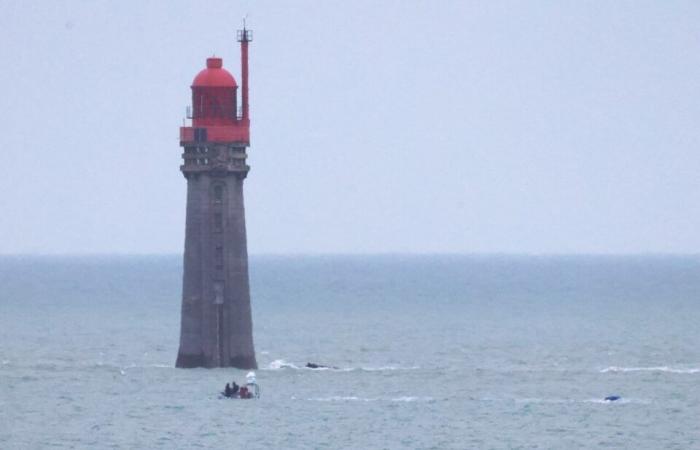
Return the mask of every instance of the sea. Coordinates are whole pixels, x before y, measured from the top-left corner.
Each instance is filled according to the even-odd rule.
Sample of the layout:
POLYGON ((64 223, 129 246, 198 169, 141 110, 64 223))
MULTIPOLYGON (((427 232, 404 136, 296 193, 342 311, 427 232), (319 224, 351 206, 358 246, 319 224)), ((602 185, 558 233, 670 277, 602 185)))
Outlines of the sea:
POLYGON ((244 382, 246 371, 231 369, 175 369, 179 338, 182 265, 181 255, 160 256, 0 256, 0 449, 197 449, 592 449, 700 449, 700 256, 395 255, 367 256, 253 256, 250 261, 252 304, 260 399, 243 401, 222 398, 220 392, 228 381, 244 382), (320 370, 304 368, 308 362, 334 367, 320 370), (621 397, 616 402, 603 399, 612 395, 621 397))

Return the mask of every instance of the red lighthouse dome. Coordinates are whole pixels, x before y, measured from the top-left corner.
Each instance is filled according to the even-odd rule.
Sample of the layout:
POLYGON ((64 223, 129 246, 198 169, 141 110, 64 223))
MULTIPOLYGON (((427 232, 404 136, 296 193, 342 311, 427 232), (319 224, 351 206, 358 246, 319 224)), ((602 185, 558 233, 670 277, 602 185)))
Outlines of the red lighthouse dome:
POLYGON ((222 59, 217 57, 212 57, 206 59, 206 68, 199 72, 192 82, 192 87, 223 87, 236 88, 237 84, 234 78, 227 70, 222 67, 222 59))
POLYGON ((205 68, 194 78, 192 87, 193 126, 224 125, 235 124, 237 117, 237 84, 232 75, 222 67, 222 58, 212 57, 207 59, 205 68))

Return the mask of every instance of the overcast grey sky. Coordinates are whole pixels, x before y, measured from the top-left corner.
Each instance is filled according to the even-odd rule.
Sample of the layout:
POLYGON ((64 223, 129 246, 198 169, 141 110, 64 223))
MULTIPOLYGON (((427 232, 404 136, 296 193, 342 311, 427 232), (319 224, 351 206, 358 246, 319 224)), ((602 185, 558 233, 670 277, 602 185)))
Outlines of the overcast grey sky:
POLYGON ((251 50, 252 169, 246 182, 246 204, 250 253, 484 252, 581 253, 700 252, 700 2, 657 1, 369 2, 229 2, 54 2, 2 1, 0 18, 1 118, 4 148, 0 181, 0 253, 181 253, 184 233, 185 181, 179 171, 178 129, 189 101, 191 81, 212 53, 224 57, 224 65, 239 80, 239 51, 234 34, 246 12, 255 35, 251 50))

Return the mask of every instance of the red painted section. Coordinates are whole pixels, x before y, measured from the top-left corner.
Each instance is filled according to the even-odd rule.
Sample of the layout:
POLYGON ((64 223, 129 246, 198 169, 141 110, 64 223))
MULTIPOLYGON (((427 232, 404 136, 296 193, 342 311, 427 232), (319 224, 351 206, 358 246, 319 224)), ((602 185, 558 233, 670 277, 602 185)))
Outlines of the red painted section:
POLYGON ((217 142, 221 143, 232 142, 249 144, 250 139, 249 134, 250 122, 248 116, 248 40, 241 41, 241 56, 243 87, 242 100, 243 106, 241 119, 237 115, 237 84, 232 75, 223 68, 223 59, 213 57, 207 59, 207 67, 196 76, 192 84, 192 127, 180 127, 180 140, 182 145, 199 142, 217 142))
MULTIPOLYGON (((249 122, 240 120, 238 124, 229 126, 216 126, 196 127, 199 128, 205 128, 207 131, 207 142, 217 142, 221 143, 228 142, 241 142, 249 144, 250 140, 249 129, 249 122)), ((180 127, 180 139, 181 143, 195 142, 195 127, 180 127)))
POLYGON ((192 87, 229 87, 236 88, 237 84, 234 78, 227 70, 222 67, 223 63, 221 58, 212 57, 207 59, 207 68, 199 72, 192 82, 192 87))
POLYGON ((210 125, 232 125, 237 123, 237 113, 236 88, 228 87, 192 87, 193 126, 199 127, 210 125))

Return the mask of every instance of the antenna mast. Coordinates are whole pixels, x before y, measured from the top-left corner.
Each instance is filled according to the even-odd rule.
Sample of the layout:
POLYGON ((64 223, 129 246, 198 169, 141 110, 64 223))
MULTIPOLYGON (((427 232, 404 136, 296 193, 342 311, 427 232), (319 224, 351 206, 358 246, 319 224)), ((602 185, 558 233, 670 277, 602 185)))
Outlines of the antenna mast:
POLYGON ((246 121, 249 120, 249 99, 248 94, 249 90, 248 85, 248 43, 252 41, 252 30, 248 30, 246 27, 246 17, 243 18, 243 29, 237 31, 237 39, 241 44, 241 55, 242 99, 242 120, 246 121))

